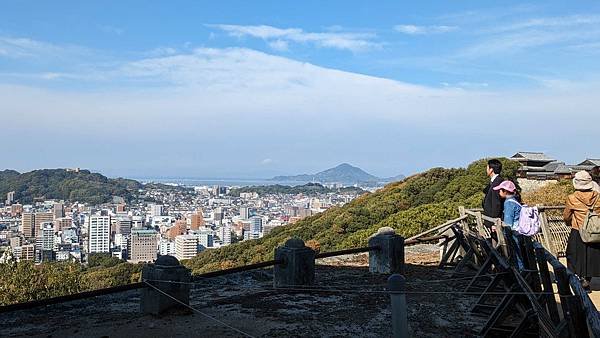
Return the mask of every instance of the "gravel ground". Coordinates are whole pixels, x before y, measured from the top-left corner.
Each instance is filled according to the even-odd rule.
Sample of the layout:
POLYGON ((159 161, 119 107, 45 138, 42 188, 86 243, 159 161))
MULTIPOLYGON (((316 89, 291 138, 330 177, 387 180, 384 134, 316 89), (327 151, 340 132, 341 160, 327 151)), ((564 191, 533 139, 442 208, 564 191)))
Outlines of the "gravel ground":
MULTIPOLYGON (((243 337, 241 331, 252 336, 269 337, 382 337, 391 336, 391 313, 389 295, 383 293, 388 276, 368 273, 367 254, 357 254, 318 260, 315 290, 273 290, 272 285, 272 273, 270 269, 232 275, 225 278, 210 279, 194 285, 191 296, 191 306, 203 314, 180 310, 158 317, 139 314, 139 295, 137 290, 2 315, 0 319, 0 336, 19 337, 185 337, 193 336, 208 337, 243 337)), ((426 337, 473 337, 482 324, 481 318, 469 316, 468 311, 475 298, 455 295, 465 286, 466 281, 440 282, 436 280, 449 278, 449 272, 437 270, 439 255, 437 246, 420 245, 406 249, 407 298, 411 336, 426 337)))

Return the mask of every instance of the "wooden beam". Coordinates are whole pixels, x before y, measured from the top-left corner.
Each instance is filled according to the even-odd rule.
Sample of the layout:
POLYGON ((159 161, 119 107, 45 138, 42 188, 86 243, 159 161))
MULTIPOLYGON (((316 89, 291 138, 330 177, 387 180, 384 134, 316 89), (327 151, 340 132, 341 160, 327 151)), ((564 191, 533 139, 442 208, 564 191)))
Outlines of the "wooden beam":
POLYGON ((461 221, 467 218, 467 215, 448 221, 443 224, 430 229, 406 239, 406 241, 416 239, 425 235, 432 233, 432 232, 441 230, 443 228, 452 226, 452 225, 461 221))

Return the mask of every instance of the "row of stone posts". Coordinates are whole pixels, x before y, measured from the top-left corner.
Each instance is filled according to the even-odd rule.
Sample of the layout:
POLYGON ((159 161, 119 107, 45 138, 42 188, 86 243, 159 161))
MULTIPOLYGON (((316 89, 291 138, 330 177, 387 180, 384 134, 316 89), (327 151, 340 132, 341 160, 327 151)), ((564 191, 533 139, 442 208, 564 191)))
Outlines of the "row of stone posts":
MULTIPOLYGON (((160 256, 155 263, 146 265, 142 271, 142 280, 154 285, 142 289, 141 300, 141 309, 142 313, 159 314, 172 307, 189 305, 189 299, 191 276, 190 270, 182 266, 174 256, 160 256)), ((274 287, 280 287, 307 286, 315 284, 315 251, 305 245, 301 239, 291 238, 284 245, 275 249, 275 259, 283 262, 273 267, 274 287)), ((392 228, 384 227, 368 239, 369 247, 375 247, 379 249, 369 251, 369 271, 374 273, 387 274, 402 274, 404 270, 404 238, 396 233, 392 228)))

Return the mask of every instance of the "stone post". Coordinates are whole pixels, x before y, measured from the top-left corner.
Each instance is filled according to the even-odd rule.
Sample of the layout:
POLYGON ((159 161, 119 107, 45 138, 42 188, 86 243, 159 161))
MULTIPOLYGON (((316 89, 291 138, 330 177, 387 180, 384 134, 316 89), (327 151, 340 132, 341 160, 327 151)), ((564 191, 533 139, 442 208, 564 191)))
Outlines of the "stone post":
POLYGON ((149 286, 141 289, 141 312, 145 314, 152 314, 157 315, 169 309, 176 307, 184 307, 181 303, 189 305, 191 275, 191 271, 180 264, 178 260, 172 256, 159 256, 155 263, 145 265, 142 270, 142 281, 146 281, 179 301, 178 302, 149 286), (157 281, 171 281, 176 283, 164 282, 154 282, 157 281))
POLYGON ((408 338, 409 336, 408 316, 405 289, 406 282, 404 277, 399 274, 393 274, 388 279, 388 289, 390 293, 392 313, 392 337, 397 338, 408 338))
POLYGON ((393 228, 388 227, 384 227, 379 229, 377 233, 370 237, 368 244, 370 246, 378 246, 380 250, 369 251, 369 272, 389 274, 396 273, 404 274, 404 238, 401 236, 396 234, 393 228))
POLYGON ((275 260, 283 260, 282 264, 275 265, 273 270, 274 280, 274 286, 278 287, 304 285, 310 285, 314 284, 315 266, 315 251, 305 245, 301 239, 295 238, 287 240, 284 246, 275 249, 275 260))

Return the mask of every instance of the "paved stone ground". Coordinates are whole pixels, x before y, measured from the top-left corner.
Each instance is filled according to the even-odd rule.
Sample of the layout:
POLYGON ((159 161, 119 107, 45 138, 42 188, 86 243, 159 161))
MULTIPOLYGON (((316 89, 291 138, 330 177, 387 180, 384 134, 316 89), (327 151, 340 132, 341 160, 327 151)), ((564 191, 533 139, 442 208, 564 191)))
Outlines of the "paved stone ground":
MULTIPOLYGON (((387 276, 368 273, 367 255, 349 255, 319 261, 316 271, 316 285, 323 288, 348 291, 317 291, 273 290, 271 270, 263 270, 207 280, 194 286, 190 305, 204 313, 252 336, 261 337, 382 337, 391 336, 389 295, 383 293, 387 276)), ((0 337, 166 337, 242 337, 241 333, 200 314, 178 311, 159 317, 139 314, 139 296, 137 291, 127 292, 3 315, 0 319, 0 337)), ((407 251, 407 295, 411 336, 422 337, 473 337, 482 325, 480 318, 470 316, 467 311, 476 299, 472 297, 455 295, 455 292, 464 288, 466 281, 434 282, 430 281, 449 278, 448 272, 438 270, 436 265, 439 258, 437 246, 418 246, 407 251)))

